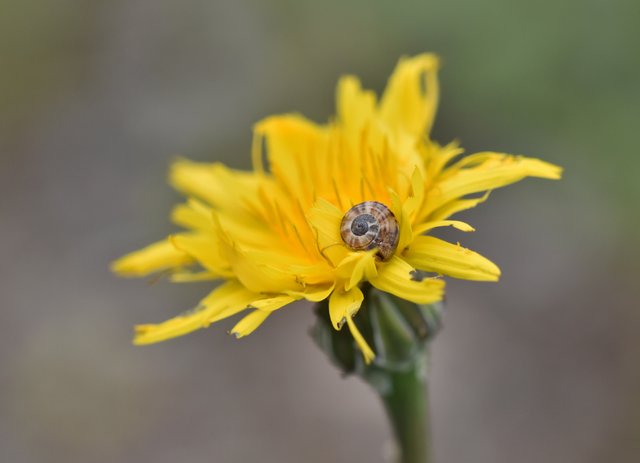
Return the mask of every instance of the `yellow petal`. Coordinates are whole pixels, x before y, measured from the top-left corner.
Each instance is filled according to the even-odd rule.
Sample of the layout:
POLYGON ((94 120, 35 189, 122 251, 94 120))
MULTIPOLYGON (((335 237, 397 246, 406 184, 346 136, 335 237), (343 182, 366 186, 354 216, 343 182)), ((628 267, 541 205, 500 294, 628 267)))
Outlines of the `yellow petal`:
POLYGON ((296 277, 304 286, 321 287, 325 287, 334 283, 335 279, 335 270, 327 261, 323 259, 308 265, 302 265, 294 263, 287 266, 288 270, 292 273, 296 275, 296 277))
POLYGON ((376 100, 375 94, 370 91, 364 91, 361 87, 359 79, 353 76, 345 76, 340 79, 337 88, 337 116, 348 132, 353 132, 353 135, 359 135, 359 133, 354 133, 361 129, 372 115, 374 111, 376 100))
POLYGON ((426 178, 431 181, 439 177, 446 166, 450 164, 453 159, 454 159, 465 152, 459 145, 457 141, 454 141, 444 146, 439 145, 438 143, 427 139, 425 142, 419 145, 420 153, 426 164, 426 178))
POLYGON ((415 269, 405 261, 396 255, 387 263, 379 269, 378 276, 370 281, 373 286, 381 290, 418 304, 426 304, 436 302, 442 299, 444 288, 444 282, 439 279, 429 278, 421 279, 415 269))
POLYGON ((413 233, 408 211, 406 210, 411 206, 406 203, 402 203, 398 195, 393 191, 389 191, 392 201, 392 210, 398 222, 399 230, 399 234, 397 247, 397 251, 400 252, 413 240, 413 233))
POLYGON ((262 324, 271 313, 260 310, 255 310, 250 313, 244 317, 234 326, 230 332, 233 335, 237 338, 241 338, 250 334, 262 324))
POLYGON ((365 362, 367 364, 371 363, 375 357, 375 354, 362 335, 353 321, 351 316, 347 316, 346 318, 348 325, 350 331, 353 337, 361 351, 365 362))
POLYGON ((210 230, 212 227, 212 209, 202 202, 194 198, 190 198, 187 203, 176 205, 173 210, 171 217, 174 223, 183 227, 195 230, 210 230))
POLYGON ((343 290, 341 287, 337 287, 332 293, 329 300, 329 312, 332 323, 336 330, 340 330, 345 320, 349 318, 358 311, 364 298, 362 291, 356 286, 347 291, 343 290))
POLYGON ((299 291, 303 289, 303 284, 296 279, 296 275, 290 272, 287 266, 289 262, 286 255, 277 253, 255 252, 243 249, 239 245, 231 243, 224 243, 224 254, 231 267, 233 275, 247 288, 258 293, 283 293, 287 291, 299 291))
POLYGON ((185 159, 179 159, 172 164, 169 174, 171 184, 179 191, 189 196, 194 196, 219 209, 232 211, 235 216, 241 216, 247 213, 247 198, 255 198, 258 187, 264 180, 252 173, 229 169, 221 163, 200 163, 189 161, 185 159))
POLYGON ((416 165, 411 178, 411 194, 404 203, 404 207, 405 213, 410 220, 414 221, 422 206, 424 200, 425 186, 424 176, 418 167, 416 165))
POLYGON ((377 249, 367 251, 350 252, 345 259, 342 260, 335 270, 335 274, 345 282, 345 289, 349 290, 363 281, 369 280, 377 275, 376 259, 377 249))
MULTIPOLYGON (((253 300, 242 309, 240 310, 251 309, 258 309, 270 313, 298 299, 297 297, 293 297, 289 295, 282 295, 271 297, 266 297, 254 294, 253 295, 253 300)), ((212 316, 207 320, 208 324, 211 324, 229 317, 239 312, 235 307, 231 306, 224 310, 223 310, 212 316)))
POLYGON ((325 155, 324 149, 326 138, 323 128, 298 115, 270 116, 255 125, 255 133, 265 138, 270 169, 277 182, 291 194, 309 203, 311 202, 311 190, 308 186, 314 184, 314 175, 318 174, 309 170, 310 158, 325 155))
MULTIPOLYGON (((490 190, 481 196, 476 198, 456 200, 448 203, 432 212, 431 213, 429 219, 437 222, 450 222, 447 220, 442 220, 464 210, 470 209, 487 200, 490 194, 490 190)), ((454 223, 459 221, 450 221, 454 223)))
POLYGON ((500 270, 495 264, 479 254, 458 245, 455 245, 431 236, 418 236, 402 256, 409 264, 418 269, 468 280, 489 281, 497 281, 500 275, 500 270))
POLYGON ((445 227, 450 226, 461 231, 466 232, 472 232, 476 230, 470 225, 464 222, 455 220, 440 220, 438 221, 433 221, 427 222, 416 227, 414 235, 420 235, 432 229, 441 227, 445 227))
POLYGON ((249 335, 258 327, 262 324, 267 317, 274 311, 296 300, 294 297, 288 296, 275 296, 277 297, 263 299, 254 301, 250 304, 250 308, 254 308, 256 309, 243 318, 229 332, 239 338, 249 335))
POLYGON ((391 129, 397 131, 405 131, 417 138, 429 133, 433 123, 437 106, 439 89, 438 88, 437 71, 439 66, 437 57, 432 54, 424 54, 409 58, 402 58, 390 78, 382 98, 380 106, 380 116, 391 129))
POLYGON ((269 297, 261 299, 256 300, 251 303, 251 307, 267 312, 272 312, 299 299, 299 298, 288 295, 278 295, 280 296, 269 297))
POLYGON ((317 233, 317 241, 318 247, 322 255, 329 259, 332 264, 336 266, 348 255, 349 251, 344 244, 340 235, 340 225, 344 214, 336 206, 320 198, 307 213, 307 219, 310 225, 317 233))
MULTIPOLYGON (((232 273, 246 288, 257 293, 284 293, 288 291, 298 291, 304 288, 303 282, 298 281, 296 275, 287 270, 292 258, 276 249, 272 252, 260 251, 250 247, 245 247, 241 244, 232 240, 229 234, 219 227, 221 254, 229 265, 232 273)), ((263 248, 273 242, 268 241, 263 244, 263 248)))
POLYGON ((204 298, 196 308, 164 322, 159 324, 137 325, 136 330, 136 335, 133 343, 138 345, 154 343, 177 337, 207 326, 211 323, 220 319, 225 318, 246 309, 254 300, 259 299, 258 295, 249 291, 236 281, 231 280, 224 283, 204 298))
POLYGON ((265 227, 265 224, 257 221, 255 217, 241 216, 234 216, 229 213, 214 213, 213 228, 224 230, 225 234, 233 238, 233 240, 241 243, 247 246, 255 246, 258 248, 263 248, 265 243, 272 243, 276 245, 281 245, 282 241, 274 232, 271 228, 265 227))
POLYGON ((176 249, 185 252, 196 260, 206 269, 212 273, 221 276, 231 276, 230 267, 222 252, 219 240, 213 233, 185 233, 171 236, 170 238, 176 249))
POLYGON ((486 191, 505 186, 518 181, 526 177, 535 177, 551 179, 560 179, 562 170, 560 167, 537 159, 498 153, 480 153, 474 156, 474 162, 470 167, 467 161, 465 168, 457 169, 455 164, 451 167, 454 173, 438 183, 429 193, 425 203, 429 205, 429 210, 433 211, 451 201, 459 199, 467 195, 486 191))
POLYGON ((331 293, 335 287, 335 283, 333 282, 327 285, 319 285, 307 286, 301 291, 285 291, 285 293, 292 296, 297 299, 304 299, 313 302, 318 302, 326 299, 331 293))
POLYGON ((111 270, 121 276, 130 277, 138 277, 164 270, 176 268, 193 262, 192 258, 184 252, 177 250, 169 240, 166 239, 161 241, 154 243, 140 250, 131 253, 114 261, 111 266, 111 270))
POLYGON ((190 272, 186 271, 179 271, 171 274, 170 279, 172 282, 183 283, 209 281, 220 279, 219 275, 212 273, 208 271, 190 272))

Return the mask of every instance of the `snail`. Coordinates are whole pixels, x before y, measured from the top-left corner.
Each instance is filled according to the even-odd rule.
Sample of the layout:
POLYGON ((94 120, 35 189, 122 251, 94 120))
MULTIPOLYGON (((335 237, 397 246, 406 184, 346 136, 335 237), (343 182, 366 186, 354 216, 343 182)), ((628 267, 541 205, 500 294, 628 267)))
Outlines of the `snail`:
POLYGON ((358 204, 349 209, 344 216, 341 223, 341 236, 346 245, 353 250, 370 250, 378 247, 378 256, 383 260, 388 260, 393 254, 398 244, 399 230, 397 219, 391 210, 382 203, 374 201, 367 201, 358 204))

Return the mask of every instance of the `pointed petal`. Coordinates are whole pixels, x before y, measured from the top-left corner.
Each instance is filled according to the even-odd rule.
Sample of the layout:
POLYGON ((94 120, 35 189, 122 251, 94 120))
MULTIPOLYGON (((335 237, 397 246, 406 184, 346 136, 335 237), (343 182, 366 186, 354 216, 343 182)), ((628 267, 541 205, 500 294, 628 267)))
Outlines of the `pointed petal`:
POLYGON ((251 303, 251 307, 267 312, 272 312, 301 298, 288 295, 280 295, 256 300, 251 303))
POLYGON ((134 344, 139 345, 155 343, 186 334, 201 328, 207 327, 211 323, 220 319, 225 318, 246 309, 249 304, 259 298, 257 294, 247 290, 236 281, 227 281, 218 287, 202 300, 196 308, 164 322, 159 324, 137 325, 136 330, 136 335, 134 339, 134 344))
POLYGON ((447 175, 429 192, 426 202, 429 206, 429 211, 433 211, 446 204, 470 194, 482 192, 505 186, 528 177, 535 177, 551 179, 560 179, 562 170, 560 167, 537 159, 498 153, 479 153, 473 156, 473 162, 463 160, 459 161, 465 168, 457 168, 455 163, 451 168, 453 174, 447 175))
POLYGON ((444 289, 444 281, 439 279, 429 278, 424 279, 416 278, 416 270, 404 260, 395 255, 389 262, 379 269, 378 276, 370 281, 374 287, 415 303, 422 304, 426 304, 436 302, 442 300, 444 289))
POLYGON ((403 255, 408 263, 418 269, 468 280, 487 281, 498 281, 500 274, 500 270, 493 262, 474 252, 459 245, 455 245, 431 236, 418 236, 403 255))
POLYGON ((250 248, 245 249, 238 244, 231 241, 229 237, 223 233, 221 237, 222 254, 231 267, 232 273, 246 288, 257 293, 284 293, 288 291, 299 291, 303 289, 303 285, 287 267, 290 262, 286 260, 288 256, 277 252, 263 252, 250 248))
POLYGON ((438 221, 433 221, 427 222, 416 227, 415 231, 415 235, 420 235, 432 229, 441 227, 445 227, 450 226, 458 230, 465 232, 472 232, 476 230, 470 225, 464 222, 455 220, 440 220, 438 221))
POLYGON ((256 134, 265 138, 270 171, 279 183, 291 194, 299 198, 304 198, 306 202, 311 202, 309 185, 313 184, 313 177, 315 173, 306 168, 310 163, 310 158, 318 155, 318 151, 324 155, 322 148, 326 142, 326 137, 323 128, 299 115, 289 114, 278 116, 271 116, 257 123, 254 130, 256 134))
POLYGON ((232 211, 236 217, 247 213, 247 198, 255 198, 257 190, 263 179, 251 173, 230 169, 220 163, 202 163, 194 162, 184 159, 179 159, 172 164, 169 174, 170 182, 174 188, 188 196, 196 197, 219 209, 232 211), (233 194, 229 194, 232 190, 233 194))
POLYGON ((285 291, 285 293, 292 296, 297 299, 304 299, 313 302, 318 302, 326 299, 330 295, 334 288, 336 284, 332 283, 328 285, 308 286, 302 291, 285 291))
POLYGON ((407 210, 409 206, 407 203, 402 203, 398 195, 393 191, 389 191, 392 202, 392 210, 398 222, 399 230, 399 234, 397 248, 397 252, 401 252, 413 239, 413 233, 410 219, 407 210))
POLYGON ((241 338, 250 334, 262 324, 271 313, 272 312, 268 312, 260 310, 255 310, 250 313, 244 317, 234 326, 230 332, 233 335, 237 338, 241 338))
POLYGON ((187 283, 194 282, 211 281, 215 280, 220 279, 220 276, 207 271, 190 272, 188 271, 181 271, 170 274, 170 281, 177 283, 187 283))
MULTIPOLYGON (((238 248, 234 250, 231 258, 229 259, 233 270, 233 274, 248 288, 255 292, 266 293, 293 291, 297 291, 303 289, 302 284, 296 280, 296 275, 288 271, 285 266, 279 266, 277 262, 272 265, 265 262, 255 260, 256 254, 249 251, 246 252, 238 248)), ((271 255, 275 258, 279 257, 275 254, 271 255)))
POLYGON ((324 255, 335 267, 348 255, 349 251, 346 247, 340 235, 340 225, 344 214, 336 206, 320 198, 307 213, 307 219, 310 226, 314 229, 317 234, 317 241, 320 254, 324 255))
POLYGON ((412 222, 413 223, 423 204, 425 193, 425 182, 423 174, 417 166, 414 169, 411 179, 411 194, 404 203, 405 212, 412 222))
POLYGON ((340 79, 337 88, 337 115, 341 123, 346 127, 347 131, 352 132, 353 135, 363 127, 367 121, 373 114, 376 102, 376 98, 373 92, 363 90, 358 78, 353 76, 345 76, 340 79))
POLYGON ((339 287, 334 290, 329 299, 329 312, 332 323, 336 330, 340 330, 343 324, 345 319, 348 319, 358 311, 364 298, 362 291, 357 286, 345 291, 339 287))
POLYGON ((352 252, 344 259, 340 263, 335 270, 336 275, 340 278, 345 281, 345 289, 348 290, 362 282, 374 278, 377 274, 377 270, 375 256, 378 250, 374 249, 369 251, 352 252))
MULTIPOLYGON (((487 200, 490 194, 490 190, 481 196, 476 198, 456 200, 450 202, 434 211, 430 215, 430 220, 437 222, 450 222, 446 220, 442 220, 459 212, 473 208, 477 205, 487 200)), ((459 221, 451 221, 455 223, 459 221)))
POLYGON ((202 202, 194 198, 190 198, 186 203, 180 204, 174 207, 171 215, 172 221, 176 224, 192 230, 210 230, 212 227, 212 212, 211 208, 202 202))
POLYGON ((447 165, 451 163, 452 160, 464 153, 464 151, 459 145, 458 141, 451 142, 444 146, 439 145, 438 143, 427 139, 424 143, 419 145, 421 155, 426 165, 426 178, 430 180, 439 177, 447 165))
POLYGON ((380 105, 380 116, 392 130, 404 131, 415 137, 421 137, 429 132, 434 121, 439 91, 438 87, 437 72, 439 66, 437 57, 432 54, 423 54, 415 57, 401 59, 389 80, 380 105))
POLYGON ((287 295, 281 295, 273 297, 266 297, 253 294, 253 300, 242 309, 238 310, 233 307, 223 310, 212 316, 207 320, 208 324, 211 324, 234 315, 240 311, 248 309, 256 309, 270 313, 298 299, 299 298, 287 295))
POLYGON ((175 248, 173 244, 167 239, 166 239, 147 246, 144 248, 126 255, 113 262, 111 266, 111 270, 120 276, 131 277, 138 277, 164 270, 176 268, 193 262, 193 259, 185 253, 175 248))
POLYGON ((184 252, 192 257, 196 260, 206 269, 212 273, 221 276, 232 276, 229 265, 222 253, 219 241, 216 236, 211 233, 186 233, 171 236, 170 239, 176 249, 184 252))
POLYGON ((363 355, 364 360, 366 364, 371 363, 375 357, 375 354, 362 335, 358 329, 351 316, 347 316, 346 318, 349 329, 363 355))

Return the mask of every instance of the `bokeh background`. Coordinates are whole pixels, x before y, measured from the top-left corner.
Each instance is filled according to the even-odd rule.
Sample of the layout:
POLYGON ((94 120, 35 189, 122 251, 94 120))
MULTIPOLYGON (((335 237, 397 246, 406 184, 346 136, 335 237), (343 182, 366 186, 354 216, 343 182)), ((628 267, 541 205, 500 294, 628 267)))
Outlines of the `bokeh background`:
POLYGON ((304 303, 284 309, 253 336, 239 342, 226 335, 232 320, 180 339, 147 348, 134 348, 130 342, 132 324, 163 320, 195 304, 208 286, 118 280, 107 271, 110 260, 175 230, 168 220, 169 207, 180 199, 165 183, 167 167, 176 154, 248 168, 252 123, 269 114, 297 110, 320 122, 332 115, 334 86, 341 73, 357 73, 368 87, 380 91, 399 56, 433 50, 442 56, 442 101, 433 136, 442 143, 458 137, 469 152, 487 149, 534 155, 566 167, 563 182, 531 180, 494 193, 488 203, 463 215, 479 232, 449 237, 492 258, 504 271, 499 285, 450 281, 445 328, 433 345, 431 393, 435 452, 439 462, 640 462, 640 269, 638 151, 640 92, 640 5, 636 0, 428 1, 142 0, 85 1, 1 0, 0 13, 0 460, 4 462, 312 462, 383 462, 389 448, 389 430, 376 396, 358 379, 341 377, 306 335, 314 316, 304 303))

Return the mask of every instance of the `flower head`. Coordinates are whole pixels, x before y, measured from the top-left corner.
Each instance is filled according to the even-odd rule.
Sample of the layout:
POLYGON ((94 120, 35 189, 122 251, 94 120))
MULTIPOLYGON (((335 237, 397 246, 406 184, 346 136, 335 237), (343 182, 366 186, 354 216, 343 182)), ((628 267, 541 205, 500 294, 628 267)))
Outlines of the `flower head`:
POLYGON ((328 298, 331 323, 338 330, 346 323, 367 362, 375 356, 352 320, 363 302, 362 284, 367 282, 376 288, 415 303, 424 304, 442 300, 444 289, 442 275, 471 280, 496 281, 501 273, 497 266, 477 253, 429 235, 434 228, 450 226, 465 232, 474 231, 470 225, 449 218, 486 200, 489 191, 529 177, 560 179, 561 168, 537 159, 492 152, 481 152, 459 158, 463 151, 455 142, 442 146, 428 138, 438 102, 438 58, 430 53, 400 60, 379 102, 372 91, 363 90, 358 79, 349 75, 338 81, 336 118, 321 126, 295 114, 267 117, 254 128, 253 172, 232 170, 219 163, 203 164, 178 159, 169 171, 172 185, 189 199, 173 209, 172 220, 185 230, 117 260, 112 269, 122 276, 142 276, 161 271, 169 271, 174 282, 219 280, 223 282, 201 300, 197 307, 163 323, 136 327, 135 344, 149 344, 180 336, 241 312, 248 312, 230 331, 238 337, 249 335, 276 310, 296 300, 320 301, 328 298))

